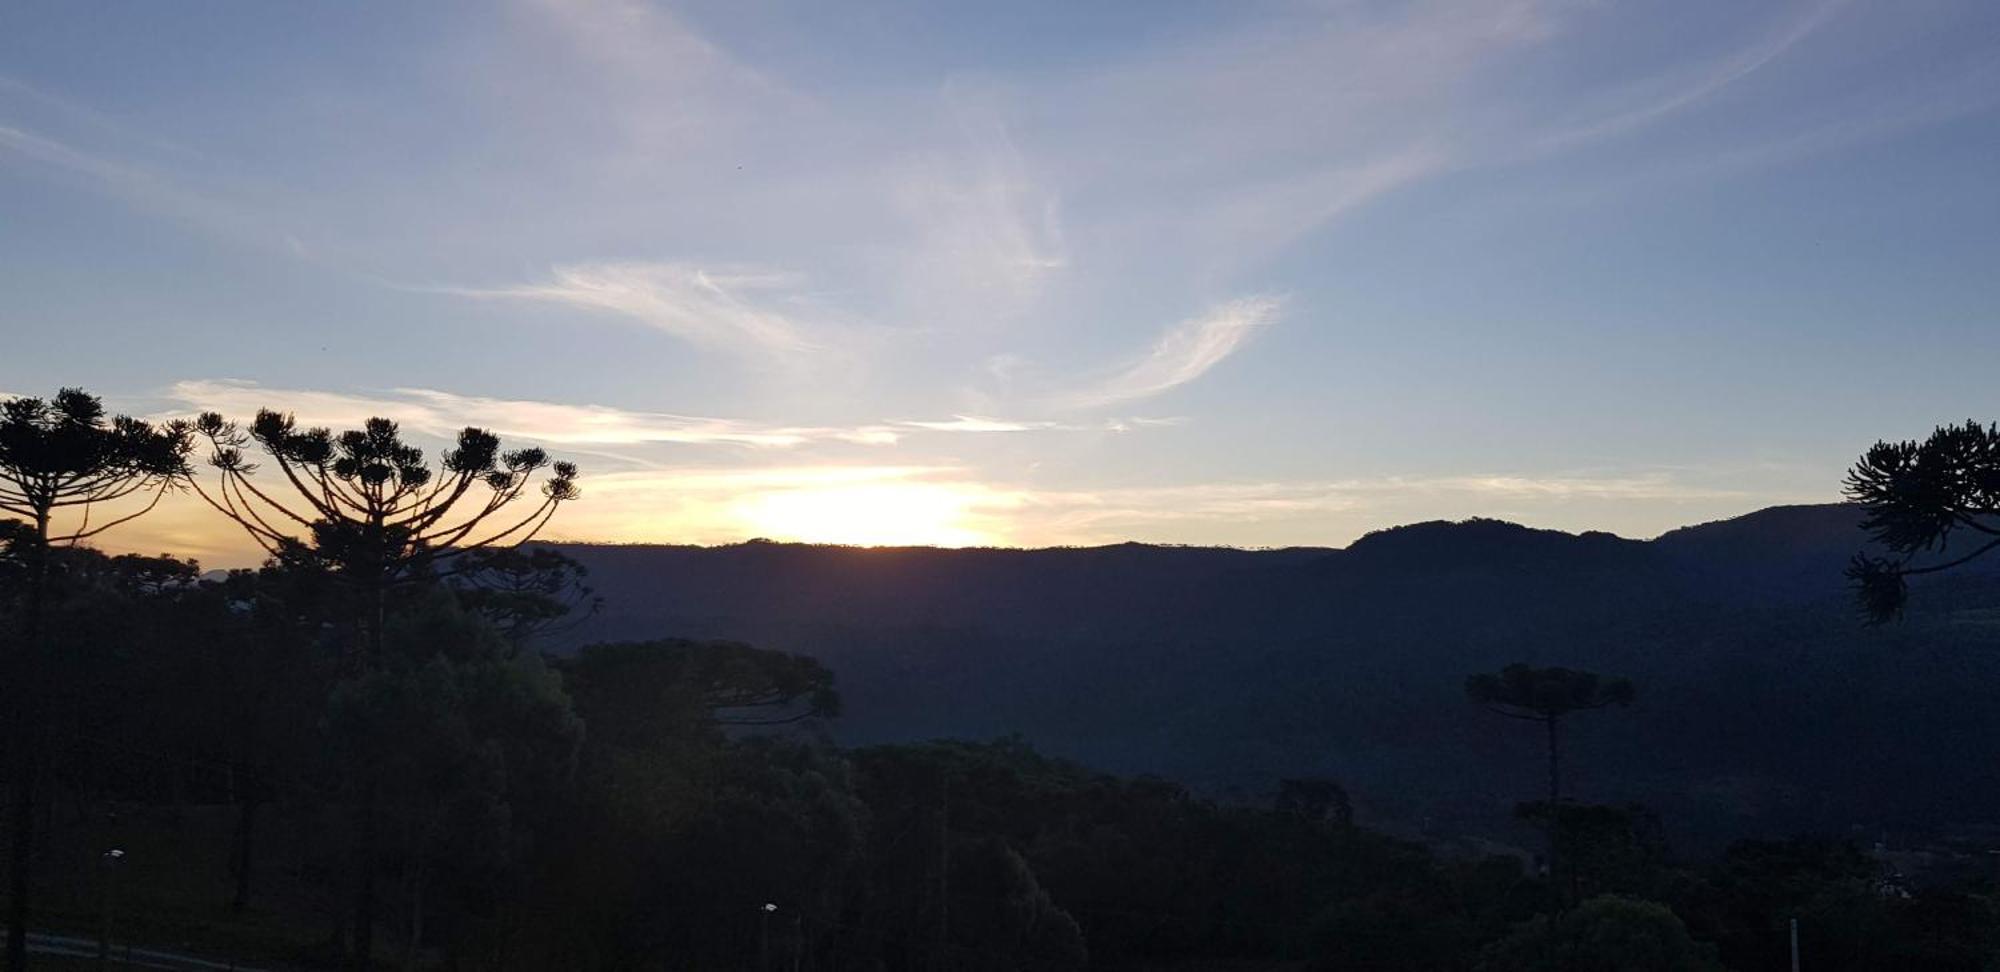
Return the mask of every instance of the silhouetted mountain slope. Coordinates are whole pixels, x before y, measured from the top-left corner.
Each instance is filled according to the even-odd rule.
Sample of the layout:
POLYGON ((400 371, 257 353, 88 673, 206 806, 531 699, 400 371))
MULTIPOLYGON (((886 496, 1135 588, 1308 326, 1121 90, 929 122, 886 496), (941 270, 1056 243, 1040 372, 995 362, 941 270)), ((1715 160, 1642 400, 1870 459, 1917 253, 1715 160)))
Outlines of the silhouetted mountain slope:
POLYGON ((1252 551, 1135 545, 1055 550, 864 549, 757 543, 722 548, 566 546, 589 567, 608 608, 571 641, 668 636, 727 637, 819 656, 838 672, 848 711, 837 731, 850 742, 1022 733, 1042 748, 1114 770, 1160 772, 1217 792, 1263 793, 1277 777, 1322 773, 1345 780, 1375 817, 1467 831, 1501 827, 1513 803, 1535 794, 1538 739, 1464 702, 1464 676, 1519 660, 1631 675, 1642 691, 1634 710, 1588 714, 1575 726, 1571 774, 1583 799, 1645 799, 1697 836, 1820 827, 1936 826, 1980 820, 2000 796, 2000 777, 1984 770, 1987 740, 2000 740, 2000 712, 1988 703, 2000 680, 2000 602, 1993 573, 1955 576, 1925 586, 1908 621, 1882 629, 1859 625, 1839 572, 1863 539, 1852 507, 1781 507, 1636 542, 1597 532, 1575 535, 1492 521, 1422 523, 1369 534, 1346 549, 1252 551))
POLYGON ((1862 514, 1858 507, 1842 504, 1773 507, 1740 517, 1682 528, 1662 535, 1651 544, 1690 574, 1739 589, 1739 593, 1791 598, 1829 595, 1843 589, 1840 569, 1854 553, 1869 546, 1860 525, 1862 514))
POLYGON ((1462 569, 1565 570, 1615 568, 1630 565, 1646 555, 1647 544, 1596 531, 1577 535, 1552 530, 1536 529, 1498 520, 1476 519, 1458 522, 1432 521, 1391 528, 1366 535, 1347 548, 1345 562, 1380 570, 1413 570, 1462 569))

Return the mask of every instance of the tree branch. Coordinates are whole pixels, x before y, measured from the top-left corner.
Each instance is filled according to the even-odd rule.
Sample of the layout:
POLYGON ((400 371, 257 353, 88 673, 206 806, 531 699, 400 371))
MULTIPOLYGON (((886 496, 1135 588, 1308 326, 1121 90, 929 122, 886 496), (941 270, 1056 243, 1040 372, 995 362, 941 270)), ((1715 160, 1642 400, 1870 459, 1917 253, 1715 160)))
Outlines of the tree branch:
POLYGON ((1938 572, 1960 566, 2000 546, 2000 536, 1969 553, 1951 561, 1919 567, 1900 565, 1895 569, 1898 573, 1906 575, 1918 575, 1938 572))
MULTIPOLYGON (((72 544, 95 536, 111 528, 141 517, 156 507, 165 494, 165 489, 155 491, 152 499, 143 509, 103 524, 93 529, 88 528, 87 506, 85 522, 77 531, 59 541, 72 544)), ((59 542, 53 538, 51 542, 59 542)))

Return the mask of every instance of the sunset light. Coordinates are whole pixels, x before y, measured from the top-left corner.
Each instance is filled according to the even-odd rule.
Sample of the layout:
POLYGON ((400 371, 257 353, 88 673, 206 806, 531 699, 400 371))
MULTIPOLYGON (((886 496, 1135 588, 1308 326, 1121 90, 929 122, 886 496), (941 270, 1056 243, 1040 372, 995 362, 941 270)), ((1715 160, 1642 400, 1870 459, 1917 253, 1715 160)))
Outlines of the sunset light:
POLYGON ((477 3, 35 0, 0 4, 0 837, 0 972, 95 966, 433 972, 1170 972, 1199 969, 1442 972, 2000 971, 2000 392, 2000 0, 1004 0, 481 0, 477 3))
POLYGON ((979 506, 987 500, 980 491, 951 485, 914 482, 889 482, 817 487, 761 493, 747 498, 731 510, 750 532, 770 539, 847 545, 960 547, 993 544, 1002 538, 980 526, 979 506))

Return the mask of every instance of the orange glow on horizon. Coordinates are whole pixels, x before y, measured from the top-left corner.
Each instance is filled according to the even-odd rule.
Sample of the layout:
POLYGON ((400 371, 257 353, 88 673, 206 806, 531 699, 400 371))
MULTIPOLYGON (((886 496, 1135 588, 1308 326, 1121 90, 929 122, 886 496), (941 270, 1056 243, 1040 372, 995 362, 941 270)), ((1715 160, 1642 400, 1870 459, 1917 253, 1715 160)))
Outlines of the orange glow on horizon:
POLYGON ((885 481, 826 485, 765 492, 746 497, 730 509, 732 516, 753 534, 775 540, 866 546, 921 546, 959 547, 997 544, 1001 538, 976 524, 975 506, 980 497, 952 485, 911 481, 885 481))

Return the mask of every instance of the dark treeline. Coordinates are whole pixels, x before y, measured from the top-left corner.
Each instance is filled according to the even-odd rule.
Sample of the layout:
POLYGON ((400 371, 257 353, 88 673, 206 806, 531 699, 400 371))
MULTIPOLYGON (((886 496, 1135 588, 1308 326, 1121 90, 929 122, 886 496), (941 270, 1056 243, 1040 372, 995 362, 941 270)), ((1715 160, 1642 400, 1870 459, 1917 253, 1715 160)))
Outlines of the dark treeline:
MULTIPOLYGON (((1560 883, 1511 848, 1445 854, 1354 825, 1346 792, 1328 780, 1286 781, 1261 805, 1219 805, 1167 780, 1111 777, 1038 753, 1018 739, 839 749, 820 729, 839 710, 831 673, 810 658, 731 643, 675 640, 598 645, 552 660, 512 639, 489 591, 442 583, 399 591, 389 609, 383 667, 363 680, 343 676, 324 577, 282 566, 202 581, 188 561, 74 551, 55 556, 52 796, 42 858, 55 927, 95 928, 95 876, 56 873, 92 851, 78 837, 144 843, 147 830, 201 832, 210 842, 195 849, 232 880, 190 889, 132 851, 128 899, 148 880, 208 896, 148 917, 133 898, 118 922, 170 942, 201 937, 177 924, 208 924, 215 947, 239 946, 226 931, 245 914, 283 919, 293 953, 260 957, 338 965, 347 926, 353 763, 381 779, 380 961, 471 968, 1130 969, 1289 959, 1323 969, 1685 969, 1773 967, 1785 959, 1787 920, 1798 917, 1818 969, 1981 969, 2000 945, 1994 885, 1984 872, 1932 888, 1898 885, 1890 867, 1845 841, 1741 842, 1716 861, 1678 860, 1644 807, 1564 804, 1560 883), (226 827, 193 825, 226 808, 226 827)), ((1522 766, 1524 795, 1537 789, 1537 767, 1522 766)))
MULTIPOLYGON (((1479 840, 1411 842, 1356 824, 1351 795, 1333 779, 1285 779, 1254 799, 1208 800, 1167 779, 1111 776, 1036 751, 1022 739, 840 747, 829 731, 843 713, 834 673, 810 655, 657 634, 545 655, 550 638, 598 606, 582 567, 558 553, 428 515, 447 496, 478 495, 469 519, 529 523, 578 493, 564 465, 523 517, 506 509, 548 459, 470 433, 433 468, 384 422, 341 437, 296 428, 273 412, 245 439, 217 419, 146 433, 208 437, 223 483, 206 495, 268 545, 266 566, 216 577, 177 557, 112 556, 51 538, 47 523, 7 523, 0 535, 10 702, 9 781, 30 853, 10 863, 10 888, 35 887, 34 928, 168 945, 276 965, 507 969, 1007 970, 1203 968, 1681 970, 1782 968, 1794 919, 1814 969, 1986 969, 2000 951, 2000 891, 1988 866, 1916 879, 1846 839, 1745 840, 1697 860, 1676 855, 1659 816, 1640 805, 1592 805, 1559 785, 1558 719, 1630 700, 1646 687, 1561 669, 1511 669, 1467 683, 1471 701, 1542 723, 1549 763, 1519 766, 1522 823, 1550 841, 1540 854, 1479 840), (297 535, 252 512, 250 439, 295 473, 305 505, 297 535)), ((157 457, 127 471, 156 490, 193 471, 157 457)), ((0 442, 0 466, 26 453, 0 442)))

